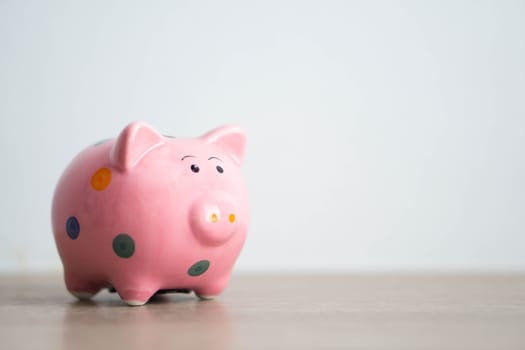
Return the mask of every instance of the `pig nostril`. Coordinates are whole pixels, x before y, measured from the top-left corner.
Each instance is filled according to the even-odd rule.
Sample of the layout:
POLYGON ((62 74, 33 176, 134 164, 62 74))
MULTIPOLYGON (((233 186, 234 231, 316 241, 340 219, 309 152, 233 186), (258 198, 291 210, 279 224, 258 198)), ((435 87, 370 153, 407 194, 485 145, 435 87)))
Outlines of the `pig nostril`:
POLYGON ((218 217, 217 214, 213 213, 210 218, 210 222, 215 223, 218 221, 218 217))
POLYGON ((230 223, 233 223, 235 220, 235 215, 233 214, 231 214, 230 213, 229 218, 230 223))

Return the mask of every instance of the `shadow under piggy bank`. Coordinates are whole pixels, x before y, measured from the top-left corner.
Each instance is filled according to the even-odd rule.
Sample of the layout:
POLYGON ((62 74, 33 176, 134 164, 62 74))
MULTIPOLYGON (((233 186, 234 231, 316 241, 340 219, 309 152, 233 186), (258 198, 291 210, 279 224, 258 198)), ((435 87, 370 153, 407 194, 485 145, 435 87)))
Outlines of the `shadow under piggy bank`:
POLYGON ((154 297, 147 305, 140 307, 132 307, 124 306, 120 300, 107 298, 100 302, 77 302, 70 305, 65 312, 62 328, 63 333, 62 342, 62 348, 79 350, 88 349, 120 348, 125 349, 161 349, 165 348, 176 349, 226 349, 232 347, 232 323, 223 303, 218 300, 200 301, 192 295, 160 295, 154 297))

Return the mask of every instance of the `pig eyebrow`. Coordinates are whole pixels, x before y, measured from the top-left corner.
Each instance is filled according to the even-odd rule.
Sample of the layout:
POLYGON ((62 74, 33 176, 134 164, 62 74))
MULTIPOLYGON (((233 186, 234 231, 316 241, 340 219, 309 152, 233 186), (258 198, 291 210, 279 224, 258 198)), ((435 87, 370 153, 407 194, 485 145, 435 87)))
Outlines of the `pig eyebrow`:
POLYGON ((195 156, 191 155, 187 155, 183 157, 182 156, 181 161, 188 157, 190 157, 197 158, 195 156))
POLYGON ((213 156, 213 157, 208 158, 208 160, 216 159, 222 162, 222 160, 220 158, 216 157, 213 156))

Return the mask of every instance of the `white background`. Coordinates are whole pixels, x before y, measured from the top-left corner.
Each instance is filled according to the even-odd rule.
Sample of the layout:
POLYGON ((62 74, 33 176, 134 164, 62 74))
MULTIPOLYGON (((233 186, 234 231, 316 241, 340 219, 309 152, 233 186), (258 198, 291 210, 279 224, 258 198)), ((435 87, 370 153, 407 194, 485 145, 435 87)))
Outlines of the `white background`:
POLYGON ((131 120, 145 120, 163 133, 194 137, 221 124, 234 123, 244 127, 250 137, 244 171, 251 192, 252 222, 247 242, 236 268, 241 271, 286 270, 300 271, 441 270, 525 270, 525 140, 525 4, 521 1, 150 1, 137 2, 123 1, 0 1, 0 271, 57 270, 61 268, 50 227, 50 204, 55 184, 68 162, 83 148, 103 138, 113 137, 131 120))

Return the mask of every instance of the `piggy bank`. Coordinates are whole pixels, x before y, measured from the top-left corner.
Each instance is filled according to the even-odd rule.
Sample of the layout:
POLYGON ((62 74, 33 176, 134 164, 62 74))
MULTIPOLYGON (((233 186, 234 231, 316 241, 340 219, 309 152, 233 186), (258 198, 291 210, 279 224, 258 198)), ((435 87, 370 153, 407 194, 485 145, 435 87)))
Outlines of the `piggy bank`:
POLYGON ((64 267, 64 277, 67 290, 79 299, 89 299, 104 287, 116 292, 127 305, 143 305, 156 293, 171 291, 193 292, 203 300, 220 294, 227 285, 235 262, 246 238, 249 219, 248 194, 240 169, 245 148, 245 134, 240 128, 233 126, 220 127, 197 138, 176 138, 162 135, 145 123, 135 122, 127 126, 117 138, 100 142, 83 150, 68 166, 57 184, 52 205, 52 224, 56 245, 64 267))

